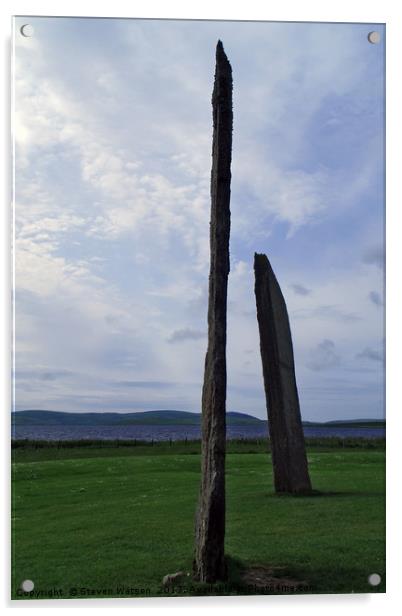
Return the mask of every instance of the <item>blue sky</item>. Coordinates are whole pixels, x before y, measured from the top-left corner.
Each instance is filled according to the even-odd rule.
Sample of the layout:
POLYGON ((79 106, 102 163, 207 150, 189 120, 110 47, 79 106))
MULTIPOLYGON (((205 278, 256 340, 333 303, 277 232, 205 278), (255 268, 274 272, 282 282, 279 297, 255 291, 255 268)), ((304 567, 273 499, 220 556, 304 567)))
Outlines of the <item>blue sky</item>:
POLYGON ((286 297, 292 329, 302 418, 309 420, 383 416, 384 342, 383 320, 384 200, 384 27, 379 25, 35 18, 17 18, 15 41, 15 367, 15 409, 36 408, 77 411, 174 409, 199 411, 206 344, 206 314, 209 265, 209 189, 212 127, 211 102, 216 41, 221 38, 233 68, 234 128, 233 136, 231 262, 228 304, 228 408, 266 418, 254 293, 253 252, 267 253, 286 297), (383 42, 372 46, 366 39, 371 29, 381 32, 383 42), (34 25, 34 37, 23 38, 18 27, 28 22, 34 25))

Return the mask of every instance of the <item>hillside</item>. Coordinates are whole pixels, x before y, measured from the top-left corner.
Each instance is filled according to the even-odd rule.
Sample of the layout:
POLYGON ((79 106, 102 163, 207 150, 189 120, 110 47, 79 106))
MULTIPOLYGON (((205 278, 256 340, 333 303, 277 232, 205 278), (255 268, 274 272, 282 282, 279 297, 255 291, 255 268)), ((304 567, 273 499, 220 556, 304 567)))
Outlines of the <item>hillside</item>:
MULTIPOLYGON (((123 413, 117 412, 87 412, 83 413, 42 410, 24 410, 12 413, 12 425, 80 425, 85 426, 144 425, 200 425, 201 419, 201 414, 187 411, 167 410, 156 410, 140 412, 123 413)), ((349 420, 335 420, 324 422, 303 421, 303 427, 324 427, 328 428, 353 427, 376 427, 381 428, 385 427, 385 420, 365 419, 353 419, 349 420)), ((245 413, 231 411, 226 413, 227 425, 260 425, 267 422, 245 413)))
MULTIPOLYGON (((183 411, 169 410, 160 410, 130 413, 99 413, 93 412, 87 413, 65 412, 42 410, 25 410, 12 413, 12 425, 120 425, 200 425, 201 414, 183 411)), ((227 412, 227 425, 251 425, 265 423, 261 420, 245 413, 227 412)))
POLYGON ((382 419, 351 419, 349 420, 333 420, 325 422, 321 422, 303 421, 303 426, 308 427, 315 427, 338 428, 342 427, 347 428, 365 428, 363 427, 372 428, 385 428, 386 421, 382 419))

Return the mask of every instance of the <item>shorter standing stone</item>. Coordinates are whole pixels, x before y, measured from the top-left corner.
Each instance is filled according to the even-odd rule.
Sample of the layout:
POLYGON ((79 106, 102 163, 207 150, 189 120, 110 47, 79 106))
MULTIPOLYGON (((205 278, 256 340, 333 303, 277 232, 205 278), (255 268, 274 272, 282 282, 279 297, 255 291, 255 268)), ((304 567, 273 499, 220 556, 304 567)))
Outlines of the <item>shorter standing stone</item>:
POLYGON ((286 304, 278 282, 266 255, 255 253, 254 259, 256 304, 260 338, 260 344, 267 409, 274 475, 275 492, 298 493, 311 493, 311 484, 309 476, 295 374, 292 339, 286 304))

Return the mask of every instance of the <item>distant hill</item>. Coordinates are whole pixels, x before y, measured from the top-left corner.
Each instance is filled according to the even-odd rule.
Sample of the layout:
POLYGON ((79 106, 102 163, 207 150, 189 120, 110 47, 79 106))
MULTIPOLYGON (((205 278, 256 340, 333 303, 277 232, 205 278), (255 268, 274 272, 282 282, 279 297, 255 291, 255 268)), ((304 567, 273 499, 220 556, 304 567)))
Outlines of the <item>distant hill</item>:
POLYGON ((333 420, 325 422, 319 422, 303 421, 303 425, 306 427, 335 427, 368 427, 366 428, 375 427, 381 428, 385 427, 386 422, 382 419, 351 419, 349 420, 333 420))
MULTIPOLYGON (((106 425, 110 426, 117 425, 200 425, 201 419, 201 414, 187 411, 167 410, 158 410, 126 413, 112 412, 87 412, 83 413, 42 410, 25 410, 12 413, 12 425, 84 425, 89 426, 106 425)), ((352 419, 350 420, 334 420, 326 422, 319 422, 303 421, 304 427, 385 427, 385 420, 361 419, 352 419)), ((226 413, 227 425, 259 425, 267 422, 245 413, 231 411, 226 413)))
MULTIPOLYGON (((12 425, 19 425, 123 425, 200 425, 201 419, 201 413, 171 410, 160 410, 130 413, 101 413, 91 412, 85 413, 52 411, 46 410, 25 410, 12 413, 12 425)), ((248 414, 236 412, 228 412, 226 416, 228 425, 252 425, 264 423, 264 421, 248 414)))

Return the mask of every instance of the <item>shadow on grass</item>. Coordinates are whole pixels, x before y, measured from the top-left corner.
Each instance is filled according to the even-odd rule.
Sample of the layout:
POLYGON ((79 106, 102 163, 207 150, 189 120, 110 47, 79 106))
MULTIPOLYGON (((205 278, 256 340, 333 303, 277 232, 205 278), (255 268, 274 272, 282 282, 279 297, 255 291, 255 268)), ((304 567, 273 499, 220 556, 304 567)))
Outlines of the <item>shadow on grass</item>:
POLYGON ((370 586, 368 579, 368 575, 358 563, 348 567, 340 567, 339 563, 332 566, 315 568, 273 563, 252 561, 247 562, 226 554, 227 575, 226 579, 212 584, 196 582, 189 575, 180 585, 171 589, 169 593, 174 596, 222 596, 245 595, 319 594, 362 593, 385 593, 385 570, 380 566, 376 572, 380 574, 382 580, 378 586, 370 586))
POLYGON ((349 567, 331 566, 314 569, 296 566, 290 564, 284 565, 256 562, 244 562, 227 554, 226 558, 228 575, 227 584, 233 591, 227 594, 269 595, 282 594, 307 594, 370 593, 384 593, 386 589, 385 570, 380 566, 376 573, 380 574, 380 582, 377 586, 373 586, 369 583, 368 574, 357 564, 349 567))
POLYGON ((222 596, 245 595, 280 594, 310 593, 314 591, 304 577, 295 576, 293 571, 286 567, 267 564, 248 564, 233 556, 225 555, 227 572, 226 579, 211 583, 203 583, 195 581, 190 575, 186 577, 169 589, 168 593, 174 596, 184 595, 201 596, 222 596))
POLYGON ((313 589, 307 580, 305 575, 301 575, 300 571, 297 572, 288 567, 264 563, 246 563, 237 558, 228 555, 226 559, 228 566, 228 582, 237 589, 237 594, 263 594, 312 593, 313 589))

